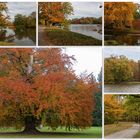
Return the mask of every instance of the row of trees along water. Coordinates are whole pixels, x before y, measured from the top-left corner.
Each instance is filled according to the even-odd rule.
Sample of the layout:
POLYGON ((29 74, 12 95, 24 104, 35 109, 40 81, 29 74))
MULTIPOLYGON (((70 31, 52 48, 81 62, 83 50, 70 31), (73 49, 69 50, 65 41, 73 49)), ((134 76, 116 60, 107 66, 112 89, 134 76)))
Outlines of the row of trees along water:
POLYGON ((140 123, 140 107, 139 109, 140 103, 140 95, 113 95, 109 94, 111 95, 105 95, 104 101, 105 107, 105 122, 104 120, 105 124, 119 123, 118 122, 120 121, 125 122, 123 121, 129 122, 127 121, 133 122, 140 123))
POLYGON ((35 127, 43 126, 47 126, 54 130, 60 127, 64 127, 68 130, 74 128, 79 130, 95 125, 101 126, 102 118, 101 112, 102 108, 102 101, 101 76, 101 72, 97 82, 92 74, 88 74, 84 73, 79 76, 75 75, 74 71, 72 68, 73 63, 75 62, 75 58, 66 54, 60 49, 0 49, 0 127, 11 127, 21 128, 25 127, 24 132, 27 133, 36 133, 37 131, 35 127))
POLYGON ((135 81, 140 82, 140 61, 137 61, 137 62, 133 60, 127 58, 126 56, 122 55, 120 56, 110 56, 109 58, 105 58, 104 65, 104 75, 105 83, 116 83, 127 82, 131 82, 135 81))

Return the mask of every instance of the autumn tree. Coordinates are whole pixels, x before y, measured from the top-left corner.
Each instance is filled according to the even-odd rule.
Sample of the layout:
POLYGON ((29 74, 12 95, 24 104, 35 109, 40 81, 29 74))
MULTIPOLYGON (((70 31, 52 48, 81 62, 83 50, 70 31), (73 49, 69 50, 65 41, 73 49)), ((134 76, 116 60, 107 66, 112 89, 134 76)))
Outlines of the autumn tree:
POLYGON ((112 123, 117 122, 122 119, 123 113, 124 115, 125 110, 123 106, 122 100, 122 96, 120 95, 116 95, 106 94, 104 97, 104 111, 105 109, 104 113, 105 111, 104 116, 104 120, 105 124, 109 124, 112 123))
POLYGON ((24 126, 25 127, 24 132, 27 133, 37 133, 35 127, 42 123, 43 126, 47 126, 52 129, 56 129, 59 127, 64 127, 69 130, 72 128, 81 129, 91 126, 92 124, 93 101, 93 92, 97 93, 97 83, 92 84, 91 79, 87 74, 83 77, 79 77, 75 75, 72 66, 74 60, 73 56, 68 56, 67 54, 63 53, 61 49, 10 49, 0 49, 0 126, 15 126, 20 128, 24 126))
POLYGON ((136 95, 138 94, 134 95, 127 95, 126 101, 125 104, 126 113, 126 117, 129 121, 133 121, 139 123, 140 123, 140 106, 139 108, 140 104, 140 95, 136 95))
POLYGON ((7 13, 8 9, 7 4, 6 2, 0 2, 0 32, 3 28, 4 27, 7 25, 8 19, 7 13))
POLYGON ((104 71, 105 83, 116 83, 127 82, 131 80, 133 80, 133 69, 131 61, 126 57, 122 55, 120 56, 110 56, 109 58, 105 58, 104 65, 104 71))
POLYGON ((136 5, 132 2, 105 2, 104 7, 104 13, 105 17, 104 15, 105 25, 105 29, 118 29, 123 30, 128 29, 133 27, 133 24, 134 14, 136 10, 136 5))
POLYGON ((71 3, 67 2, 40 2, 39 5, 39 18, 40 22, 41 20, 45 21, 45 24, 49 26, 53 25, 55 23, 59 23, 61 24, 66 22, 67 20, 68 15, 71 15, 73 13, 73 9, 71 3))

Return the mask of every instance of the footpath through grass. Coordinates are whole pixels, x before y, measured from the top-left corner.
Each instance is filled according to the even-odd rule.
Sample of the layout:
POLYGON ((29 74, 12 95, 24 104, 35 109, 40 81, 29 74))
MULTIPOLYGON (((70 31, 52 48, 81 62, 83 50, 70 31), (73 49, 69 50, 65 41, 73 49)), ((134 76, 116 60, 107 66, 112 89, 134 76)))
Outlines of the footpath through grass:
MULTIPOLYGON (((6 133, 13 132, 18 132, 14 129, 12 128, 2 129, 1 127, 0 132, 2 132, 0 133, 5 132, 5 134, 0 134, 0 138, 101 138, 102 136, 102 128, 100 127, 93 127, 83 130, 79 131, 74 129, 71 131, 66 131, 66 130, 62 128, 62 129, 60 128, 55 131, 48 130, 48 127, 45 127, 41 129, 40 128, 40 132, 43 132, 35 135, 32 135, 19 133, 15 133, 11 134, 13 133, 8 134, 6 133)), ((17 131, 19 132, 21 130, 17 131)))
POLYGON ((61 45, 59 46, 68 45, 70 46, 75 45, 81 45, 83 46, 88 45, 92 46, 91 45, 95 46, 93 45, 97 46, 95 45, 101 45, 102 43, 102 41, 98 40, 88 36, 77 33, 72 32, 68 30, 56 29, 47 29, 43 32, 45 32, 43 36, 44 37, 39 38, 39 39, 40 44, 41 46, 44 39, 46 43, 45 45, 61 45))
POLYGON ((104 126, 104 135, 106 136, 110 134, 112 134, 119 131, 127 129, 131 127, 132 127, 133 123, 134 122, 120 122, 116 124, 109 124, 104 126))

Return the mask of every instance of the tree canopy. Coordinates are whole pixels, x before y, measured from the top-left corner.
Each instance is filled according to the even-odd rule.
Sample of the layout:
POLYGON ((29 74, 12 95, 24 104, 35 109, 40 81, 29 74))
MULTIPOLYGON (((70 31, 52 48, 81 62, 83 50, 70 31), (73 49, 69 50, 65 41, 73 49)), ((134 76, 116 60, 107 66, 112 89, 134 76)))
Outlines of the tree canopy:
POLYGON ((128 28, 132 28, 133 26, 134 13, 136 12, 136 4, 135 4, 132 2, 105 2, 104 5, 104 13, 105 17, 104 15, 105 25, 105 29, 117 29, 124 30, 128 28))
POLYGON ((53 25, 55 23, 59 23, 61 24, 66 22, 67 20, 67 16, 72 14, 73 12, 73 8, 71 3, 67 2, 39 2, 39 21, 42 23, 43 20, 45 22, 43 23, 49 26, 53 25))
POLYGON ((92 114, 94 107, 93 97, 97 90, 97 82, 93 83, 91 76, 86 75, 81 78, 75 75, 72 66, 74 60, 73 56, 68 56, 67 54, 63 53, 61 49, 41 49, 37 50, 33 49, 0 49, 0 126, 12 126, 16 124, 17 127, 21 127, 25 126, 25 130, 30 131, 35 128, 32 124, 36 125, 41 124, 45 126, 46 125, 51 128, 55 129, 62 126, 68 129, 75 128, 80 129, 88 127, 92 125, 92 114))

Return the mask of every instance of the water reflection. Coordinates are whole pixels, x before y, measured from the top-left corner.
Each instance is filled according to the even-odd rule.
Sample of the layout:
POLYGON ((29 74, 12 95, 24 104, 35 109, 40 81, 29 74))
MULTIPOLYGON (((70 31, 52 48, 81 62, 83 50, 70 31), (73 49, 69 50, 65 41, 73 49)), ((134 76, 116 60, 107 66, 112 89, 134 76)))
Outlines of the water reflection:
POLYGON ((31 45, 31 46, 35 45, 36 41, 36 31, 37 30, 33 29, 19 28, 18 30, 18 28, 14 30, 15 29, 11 29, 7 28, 3 30, 2 30, 0 34, 0 41, 13 43, 13 44, 22 46, 26 46, 31 45))
POLYGON ((122 93, 127 92, 128 93, 132 92, 130 93, 140 93, 140 84, 113 84, 115 85, 111 84, 105 84, 104 89, 105 92, 108 93, 112 92, 113 93, 117 92, 122 93))
POLYGON ((102 40, 102 25, 96 24, 71 24, 69 27, 70 31, 82 34, 89 36, 90 36, 99 40, 102 40))
POLYGON ((140 34, 125 34, 123 35, 105 35, 105 41, 111 41, 110 43, 108 42, 108 45, 140 45, 140 34), (114 40, 116 41, 116 44, 112 44, 113 39, 114 40))

